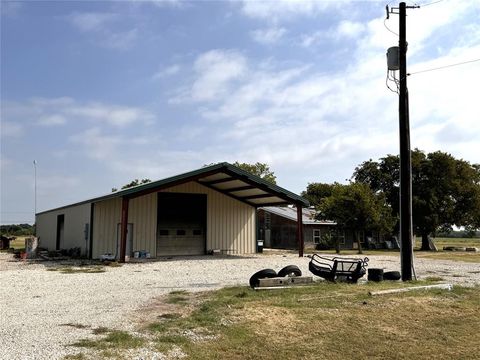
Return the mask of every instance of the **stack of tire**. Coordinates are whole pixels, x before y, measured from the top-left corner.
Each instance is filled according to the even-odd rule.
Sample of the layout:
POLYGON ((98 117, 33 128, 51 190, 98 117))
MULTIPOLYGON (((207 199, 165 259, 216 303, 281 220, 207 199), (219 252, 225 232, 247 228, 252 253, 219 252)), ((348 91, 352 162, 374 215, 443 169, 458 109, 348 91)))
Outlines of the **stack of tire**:
POLYGON ((272 269, 264 269, 257 272, 250 277, 249 283, 252 288, 258 287, 261 279, 269 278, 282 277, 302 276, 301 270, 295 265, 288 265, 280 270, 278 273, 272 269))
POLYGON ((390 280, 395 281, 400 279, 401 277, 400 272, 396 271, 390 271, 384 272, 384 270, 379 268, 372 268, 368 269, 368 281, 380 282, 381 281, 386 280, 390 280))

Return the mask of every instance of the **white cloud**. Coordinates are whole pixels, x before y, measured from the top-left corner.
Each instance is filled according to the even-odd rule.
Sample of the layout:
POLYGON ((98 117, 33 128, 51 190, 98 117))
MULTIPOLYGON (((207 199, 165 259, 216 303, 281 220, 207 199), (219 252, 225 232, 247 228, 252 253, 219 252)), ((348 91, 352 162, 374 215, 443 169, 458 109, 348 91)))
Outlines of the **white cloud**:
POLYGON ((8 121, 6 121, 2 119, 0 127, 0 133, 1 137, 18 137, 22 135, 24 131, 24 129, 22 125, 8 121))
POLYGON ((200 101, 209 100, 213 100, 225 93, 232 81, 241 78, 247 70, 247 63, 245 57, 239 53, 234 51, 218 50, 211 50, 199 56, 195 62, 194 67, 197 77, 191 88, 191 97, 195 100, 200 101))
POLYGON ((134 28, 127 30, 121 30, 113 29, 114 24, 118 26, 122 17, 117 14, 112 13, 76 12, 67 16, 67 20, 76 28, 82 32, 91 34, 93 41, 104 47, 119 50, 128 50, 134 45, 139 36, 139 32, 138 28, 134 28))
POLYGON ((188 5, 186 2, 181 0, 152 0, 148 1, 140 0, 135 0, 136 2, 152 4, 158 7, 163 8, 165 7, 182 8, 188 5))
POLYGON ((106 39, 103 41, 103 45, 110 48, 120 50, 128 50, 134 45, 138 38, 139 34, 139 29, 135 28, 124 32, 109 32, 105 34, 106 39))
MULTIPOLYGON (((285 168, 312 173, 311 168, 317 168, 326 181, 342 180, 350 176, 355 166, 369 158, 375 158, 398 152, 398 98, 385 88, 386 61, 385 56, 386 49, 399 40, 383 27, 383 14, 367 23, 340 21, 325 32, 319 32, 303 39, 307 46, 319 41, 339 38, 356 40, 350 49, 347 66, 343 70, 335 72, 323 72, 314 66, 296 65, 285 68, 284 64, 271 62, 269 68, 257 64, 254 60, 243 57, 241 75, 225 81, 229 86, 208 96, 190 97, 200 103, 199 113, 212 123, 211 132, 218 142, 202 152, 205 157, 213 156, 216 161, 215 152, 230 161, 238 160, 250 162, 261 161, 268 162, 280 175, 285 168), (217 129, 220 120, 225 125, 217 129)), ((478 151, 480 128, 475 108, 480 72, 477 63, 449 70, 447 75, 439 73, 427 73, 410 77, 410 110, 412 133, 412 147, 418 147, 427 151, 444 150, 474 162, 480 162, 478 151)), ((480 51, 476 25, 466 24, 473 36, 463 38, 439 59, 426 62, 418 62, 410 70, 427 68, 477 58, 480 51)), ((429 22, 433 28, 415 27, 415 47, 421 49, 428 46, 435 33, 446 26, 458 25, 460 15, 469 10, 462 6, 456 10, 450 6, 449 10, 454 12, 443 22, 437 20, 429 22)), ((190 85, 183 85, 183 90, 191 89, 203 79, 200 70, 190 85)), ((260 3, 258 11, 271 5, 260 3)), ((283 174, 294 182, 299 182, 290 175, 283 174)), ((320 181, 316 178, 307 181, 320 181)))
POLYGON ((302 35, 301 44, 301 45, 305 47, 309 47, 315 44, 320 42, 321 40, 326 38, 326 36, 324 32, 317 31, 312 33, 302 35))
POLYGON ((111 13, 92 13, 94 12, 82 13, 76 12, 71 14, 68 18, 75 27, 81 31, 86 32, 98 31, 103 30, 107 24, 118 19, 118 15, 111 13))
POLYGON ((299 16, 310 16, 312 17, 324 11, 329 8, 342 6, 342 2, 334 1, 302 0, 303 1, 289 0, 267 1, 254 1, 244 0, 242 3, 242 12, 247 16, 253 18, 264 19, 276 22, 285 20, 289 20, 299 16))
POLYGON ((281 27, 273 27, 271 28, 254 30, 251 33, 252 38, 257 42, 263 44, 272 44, 276 43, 284 36, 287 31, 285 28, 281 27))
POLYGON ((163 68, 157 72, 152 76, 152 80, 157 80, 177 74, 180 70, 181 69, 180 65, 176 64, 170 66, 169 67, 163 68))
POLYGON ((355 38, 360 37, 360 36, 365 29, 365 25, 359 22, 355 22, 344 20, 339 23, 337 27, 336 32, 340 38, 341 37, 355 38))
POLYGON ((148 123, 153 120, 153 115, 148 112, 138 108, 111 105, 107 105, 100 103, 88 103, 83 105, 73 106, 65 109, 65 113, 84 118, 88 120, 99 120, 105 123, 118 127, 124 127, 139 122, 148 123))
POLYGON ((129 141, 126 139, 122 139, 122 137, 117 135, 110 135, 104 134, 100 128, 94 127, 75 135, 71 136, 70 140, 74 143, 83 145, 89 156, 90 157, 97 160, 105 160, 113 157, 117 151, 117 147, 125 141, 129 141))
POLYGON ((44 126, 52 126, 63 125, 67 122, 64 116, 56 114, 51 114, 53 115, 48 115, 40 117, 38 121, 38 124, 44 126))
POLYGON ((306 34, 301 35, 301 45, 308 48, 309 47, 320 44, 325 41, 333 40, 334 41, 341 41, 346 39, 354 39, 361 38, 366 28, 365 24, 359 22, 355 22, 344 20, 337 24, 333 27, 329 29, 322 31, 316 31, 312 33, 306 34))
POLYGON ((25 123, 26 119, 31 119, 33 125, 47 126, 62 125, 68 121, 72 123, 93 122, 120 128, 124 128, 136 124, 150 125, 155 118, 151 112, 137 107, 132 107, 96 102, 79 102, 69 97, 51 98, 41 98, 37 97, 31 99, 25 103, 7 102, 2 115, 2 129, 4 123, 10 127, 5 129, 11 133, 18 133, 21 126, 13 121, 25 123))

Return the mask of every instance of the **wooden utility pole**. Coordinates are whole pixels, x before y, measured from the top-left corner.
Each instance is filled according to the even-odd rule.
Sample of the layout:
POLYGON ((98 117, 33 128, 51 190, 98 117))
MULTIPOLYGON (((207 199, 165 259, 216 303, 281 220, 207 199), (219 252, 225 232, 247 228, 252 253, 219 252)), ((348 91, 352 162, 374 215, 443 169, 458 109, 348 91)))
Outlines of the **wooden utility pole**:
POLYGON ((400 74, 399 83, 399 129, 400 151, 400 229, 401 251, 401 272, 403 281, 412 281, 413 259, 413 232, 412 209, 412 182, 411 159, 410 133, 409 118, 409 110, 407 80, 407 72, 406 55, 407 51, 406 30, 406 9, 415 7, 406 6, 405 2, 399 3, 399 70, 400 74))

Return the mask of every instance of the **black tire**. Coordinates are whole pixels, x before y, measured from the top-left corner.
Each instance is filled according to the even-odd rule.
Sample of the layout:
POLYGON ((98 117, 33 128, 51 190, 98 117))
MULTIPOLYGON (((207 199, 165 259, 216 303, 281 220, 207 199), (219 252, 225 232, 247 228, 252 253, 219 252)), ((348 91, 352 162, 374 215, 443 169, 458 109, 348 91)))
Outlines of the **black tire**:
POLYGON ((302 273, 298 266, 294 265, 288 265, 280 270, 278 273, 278 277, 295 276, 302 276, 302 273))
POLYGON ((383 269, 375 268, 372 268, 368 269, 368 280, 378 282, 383 281, 384 272, 383 269))
POLYGON ((252 288, 257 287, 259 284, 259 279, 268 278, 272 278, 277 277, 277 274, 275 270, 271 269, 265 269, 259 271, 252 275, 249 281, 249 283, 252 288))
POLYGON ((383 279, 386 280, 394 280, 392 281, 400 280, 401 276, 401 275, 399 271, 388 271, 383 274, 383 279))

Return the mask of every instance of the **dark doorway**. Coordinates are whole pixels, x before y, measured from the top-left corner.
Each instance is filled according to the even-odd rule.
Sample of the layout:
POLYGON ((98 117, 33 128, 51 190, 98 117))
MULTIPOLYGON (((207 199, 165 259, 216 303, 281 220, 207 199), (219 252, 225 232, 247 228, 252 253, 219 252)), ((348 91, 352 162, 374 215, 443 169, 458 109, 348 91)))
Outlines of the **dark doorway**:
POLYGON ((65 218, 64 214, 62 214, 57 216, 57 222, 56 241, 56 250, 60 250, 62 245, 64 244, 64 224, 65 218))
POLYGON ((163 193, 158 193, 157 246, 157 257, 168 255, 201 255, 206 253, 206 225, 207 203, 207 196, 203 194, 163 193))

